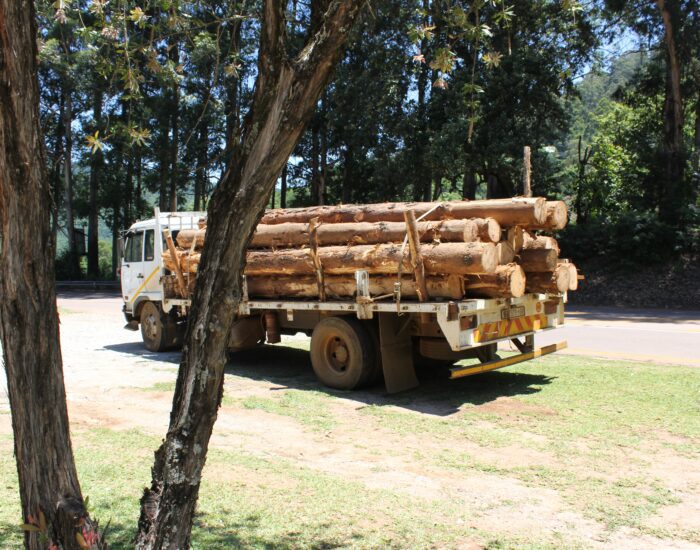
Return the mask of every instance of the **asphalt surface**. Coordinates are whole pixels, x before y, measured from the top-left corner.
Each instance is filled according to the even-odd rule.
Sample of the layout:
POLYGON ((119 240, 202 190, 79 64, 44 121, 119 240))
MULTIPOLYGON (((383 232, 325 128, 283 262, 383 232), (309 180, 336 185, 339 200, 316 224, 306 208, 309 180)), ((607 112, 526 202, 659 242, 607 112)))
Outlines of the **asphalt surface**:
POLYGON ((544 345, 564 340, 568 341, 568 348, 558 353, 592 356, 605 358, 687 365, 700 367, 700 311, 683 311, 649 310, 590 307, 584 308, 579 306, 566 309, 566 321, 563 327, 536 335, 536 346, 544 345))
MULTIPOLYGON (((536 345, 540 346, 566 340, 569 347, 557 353, 581 355, 606 358, 695 366, 700 367, 700 311, 647 310, 573 306, 566 309, 566 321, 563 327, 536 334, 536 345)), ((104 314, 104 321, 110 324, 123 322, 120 314, 122 303, 119 296, 109 291, 101 292, 69 291, 59 293, 59 306, 66 309, 104 314)), ((132 335, 135 342, 140 339, 140 333, 134 331, 132 335)), ((122 333, 122 324, 113 328, 122 333)))

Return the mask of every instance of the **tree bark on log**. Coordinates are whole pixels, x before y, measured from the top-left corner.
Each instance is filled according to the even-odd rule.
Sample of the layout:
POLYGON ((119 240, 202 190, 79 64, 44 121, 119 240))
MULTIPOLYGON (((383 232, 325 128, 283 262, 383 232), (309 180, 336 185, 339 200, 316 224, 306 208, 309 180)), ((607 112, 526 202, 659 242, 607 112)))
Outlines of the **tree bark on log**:
POLYGON ((419 217, 430 212, 424 219, 428 221, 452 219, 485 218, 493 218, 502 226, 544 226, 547 219, 546 201, 541 198, 514 198, 477 201, 443 201, 436 209, 436 203, 430 202, 402 203, 385 203, 366 205, 344 205, 270 210, 262 217, 261 224, 276 224, 292 222, 299 223, 307 223, 313 218, 318 218, 320 222, 331 223, 394 221, 402 221, 404 212, 411 208, 419 217))
POLYGON ((559 265, 553 271, 549 272, 526 273, 526 291, 529 293, 562 293, 568 291, 570 284, 570 273, 569 268, 565 265, 559 265))
MULTIPOLYGON (((406 236, 406 224, 401 222, 361 222, 357 223, 322 224, 316 229, 319 246, 358 244, 401 243, 406 236)), ((447 220, 443 221, 417 222, 417 227, 421 242, 474 242, 481 238, 487 242, 497 242, 500 235, 500 226, 494 220, 447 220)), ((248 248, 280 248, 304 246, 309 244, 309 223, 283 223, 275 225, 262 224, 258 225, 248 248)), ((197 240, 196 248, 202 248, 206 239, 205 230, 181 230, 177 236, 178 246, 190 249, 193 239, 197 240)))
POLYGON ((550 249, 537 249, 531 250, 523 249, 520 254, 518 262, 526 272, 553 272, 557 265, 558 254, 557 251, 550 249))
MULTIPOLYGON (((247 276, 248 295, 253 298, 319 299, 319 291, 316 278, 312 276, 247 276)), ((427 290, 431 298, 454 299, 461 299, 465 295, 461 276, 455 275, 426 277, 427 290)), ((354 276, 329 276, 324 278, 324 286, 327 299, 345 299, 354 297, 356 293, 356 284, 354 276)), ((371 296, 393 295, 397 278, 389 276, 369 276, 369 288, 371 296)), ((401 293, 403 299, 418 299, 416 280, 408 275, 401 278, 401 293)))
MULTIPOLYGON (((407 250, 402 254, 401 246, 397 244, 379 244, 381 245, 333 246, 319 248, 318 255, 323 267, 324 274, 331 275, 353 274, 358 270, 365 270, 372 274, 385 274, 390 275, 398 273, 399 267, 406 273, 413 271, 407 250)), ((496 246, 491 243, 442 243, 435 245, 427 244, 420 247, 426 273, 435 274, 456 274, 493 273, 498 263, 496 246)), ((302 275, 315 273, 312 257, 308 249, 282 249, 275 251, 248 251, 245 275, 302 275)))
POLYGON ((555 238, 547 236, 533 236, 526 232, 523 247, 526 250, 548 249, 555 250, 558 255, 560 250, 557 240, 555 238))
POLYGON ((511 263, 511 264, 498 266, 494 274, 484 275, 473 275, 465 277, 464 282, 464 287, 465 293, 469 296, 492 298, 505 298, 520 297, 524 295, 526 284, 526 276, 521 266, 511 263))
MULTIPOLYGON (((37 34, 34 2, 27 0, 0 0, 0 147, 0 322, 0 332, 14 437, 14 451, 19 481, 22 521, 28 522, 30 516, 44 516, 47 524, 46 536, 66 549, 79 548, 76 538, 79 520, 85 517, 87 529, 92 526, 85 510, 71 445, 59 336, 59 326, 55 290, 55 242, 50 224, 53 201, 46 172, 46 160, 39 114, 39 92, 37 78, 37 34)), ((45 549, 50 542, 41 539, 43 533, 24 531, 24 544, 29 549, 45 549)))
POLYGON ((163 548, 176 549, 187 548, 190 544, 191 531, 208 445, 223 393, 223 378, 228 338, 242 295, 242 274, 248 243, 263 213, 271 190, 306 126, 341 54, 343 47, 363 4, 346 0, 330 0, 317 32, 311 33, 304 47, 292 58, 286 48, 285 3, 272 0, 264 0, 258 54, 258 72, 253 99, 239 141, 234 144, 231 163, 213 194, 208 209, 208 237, 202 255, 175 392, 167 437, 155 455, 151 484, 141 499, 141 513, 135 546, 140 549, 163 548))
POLYGON ((499 265, 506 265, 512 263, 515 257, 515 253, 511 245, 506 241, 502 241, 497 244, 497 249, 498 261, 499 265))

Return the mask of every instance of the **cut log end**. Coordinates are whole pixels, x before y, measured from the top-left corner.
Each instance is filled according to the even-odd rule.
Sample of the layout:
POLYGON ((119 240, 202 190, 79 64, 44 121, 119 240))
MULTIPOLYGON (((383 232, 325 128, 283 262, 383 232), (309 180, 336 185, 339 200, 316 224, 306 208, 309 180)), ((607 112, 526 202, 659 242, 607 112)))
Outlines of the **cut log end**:
POLYGON ((548 272, 526 273, 526 291, 529 293, 562 293, 569 290, 570 282, 570 272, 568 266, 561 264, 555 268, 553 272, 548 272))
POLYGON ((501 226, 494 218, 475 219, 479 239, 485 242, 491 242, 496 243, 500 241, 501 237, 501 226))
POLYGON ((524 295, 526 288, 526 275, 522 268, 516 264, 512 263, 507 265, 498 266, 495 273, 487 275, 477 275, 465 277, 465 294, 476 297, 497 298, 516 298, 524 295))

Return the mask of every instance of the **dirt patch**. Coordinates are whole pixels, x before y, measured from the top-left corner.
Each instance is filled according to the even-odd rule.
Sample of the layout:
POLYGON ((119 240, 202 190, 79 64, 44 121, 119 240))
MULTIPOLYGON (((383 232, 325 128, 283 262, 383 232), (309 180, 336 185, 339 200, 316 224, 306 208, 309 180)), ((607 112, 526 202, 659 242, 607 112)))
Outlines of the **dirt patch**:
MULTIPOLYGON (((673 529, 687 538, 697 528, 700 515, 700 465, 672 449, 693 442, 669 440, 667 446, 639 451, 619 448, 600 460, 609 460, 604 472, 591 471, 591 463, 577 457, 592 454, 584 441, 573 442, 570 455, 562 457, 543 451, 546 436, 520 431, 518 440, 493 447, 464 437, 437 436, 410 430, 412 420, 440 421, 441 410, 430 414, 402 406, 386 406, 387 410, 405 415, 408 429, 398 434, 379 417, 367 413, 368 403, 387 402, 381 394, 339 398, 319 396, 334 422, 328 430, 306 425, 293 417, 242 406, 247 398, 277 398, 290 389, 259 376, 227 375, 225 395, 233 404, 221 408, 212 439, 212 448, 271 461, 283 460, 286 465, 360 483, 367 487, 395 492, 403 498, 413 498, 459 508, 464 528, 501 535, 542 540, 542 532, 556 541, 559 536, 599 548, 691 548, 693 544, 680 540, 668 541, 628 530, 607 531, 603 524, 590 519, 555 490, 524 482, 507 470, 537 468, 603 476, 645 476, 672 489, 680 502, 663 508, 645 524, 651 529, 673 529)), ((65 305, 74 313, 61 319, 70 420, 79 430, 100 427, 118 430, 138 429, 147 434, 162 437, 167 428, 173 393, 147 390, 157 384, 175 382, 178 354, 155 355, 144 352, 137 334, 121 330, 123 322, 116 302, 65 305)), ((486 433, 497 428, 499 419, 515 421, 520 417, 556 415, 554 410, 505 396, 474 407, 459 405, 447 419, 462 420, 473 411, 496 416, 496 420, 474 419, 471 426, 486 433)), ((206 468, 207 480, 233 486, 242 481, 263 488, 272 484, 293 490, 296 482, 281 475, 234 464, 226 468, 206 468)), ((11 434, 10 416, 0 413, 0 433, 11 434)), ((467 537, 457 546, 468 549, 481 548, 467 537)), ((0 407, 6 408, 6 399, 0 398, 0 407)))

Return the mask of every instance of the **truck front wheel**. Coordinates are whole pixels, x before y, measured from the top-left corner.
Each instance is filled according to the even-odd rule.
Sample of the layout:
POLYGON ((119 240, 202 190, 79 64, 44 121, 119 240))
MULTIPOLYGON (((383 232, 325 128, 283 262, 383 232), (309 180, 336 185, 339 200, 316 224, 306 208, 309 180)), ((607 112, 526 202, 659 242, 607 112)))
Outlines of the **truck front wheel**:
POLYGON ((140 318, 141 332, 143 341, 146 348, 151 351, 159 352, 178 346, 178 331, 175 321, 165 314, 161 310, 157 305, 150 301, 145 303, 141 310, 140 318))
POLYGON ((327 317, 318 323, 314 329, 311 339, 310 351, 312 366, 317 377, 325 385, 334 389, 347 390, 356 389, 369 382, 377 369, 377 353, 374 340, 367 330, 360 321, 351 317, 327 317))

